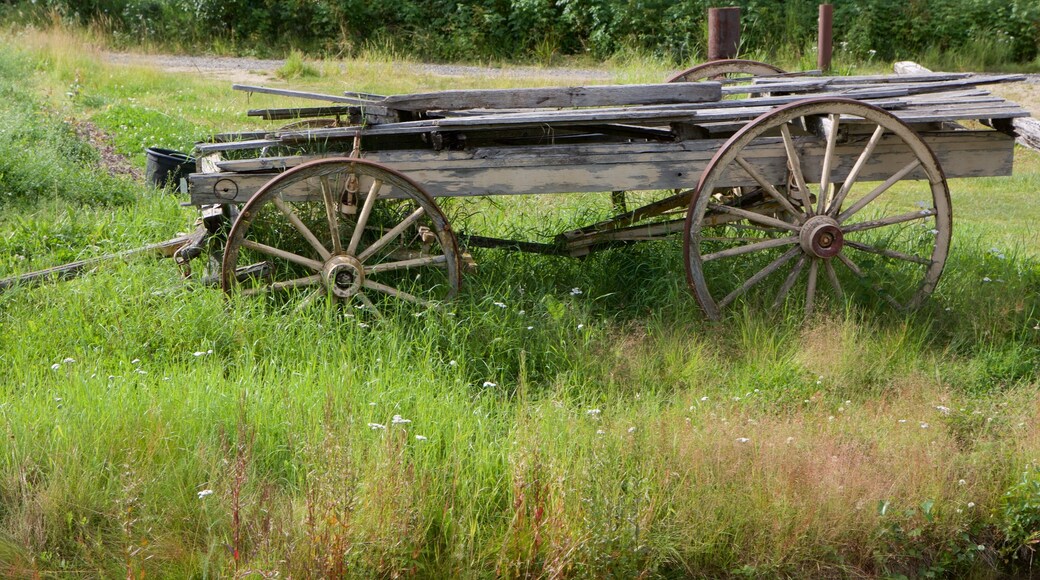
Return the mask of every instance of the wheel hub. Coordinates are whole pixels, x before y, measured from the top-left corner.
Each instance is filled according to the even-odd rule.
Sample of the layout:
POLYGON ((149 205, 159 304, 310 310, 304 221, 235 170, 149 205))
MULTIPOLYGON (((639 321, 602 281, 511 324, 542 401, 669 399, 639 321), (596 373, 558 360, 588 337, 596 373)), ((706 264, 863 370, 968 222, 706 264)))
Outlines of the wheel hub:
POLYGON ((799 241, 804 251, 809 254, 821 258, 831 258, 840 253, 844 242, 844 237, 837 221, 828 216, 818 215, 810 218, 804 223, 800 231, 799 241))
POLYGON ((342 298, 350 297, 358 293, 364 280, 364 270, 361 262, 352 256, 342 255, 336 255, 329 258, 322 267, 322 279, 325 286, 335 295, 342 298))

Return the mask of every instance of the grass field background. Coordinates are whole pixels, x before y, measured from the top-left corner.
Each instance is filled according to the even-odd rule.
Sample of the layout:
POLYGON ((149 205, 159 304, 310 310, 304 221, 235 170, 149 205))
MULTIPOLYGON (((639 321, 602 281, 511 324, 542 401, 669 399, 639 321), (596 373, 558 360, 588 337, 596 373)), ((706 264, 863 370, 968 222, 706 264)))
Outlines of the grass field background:
MULTIPOLYGON (((0 293, 0 575, 16 577, 119 576, 547 576, 978 575, 1028 572, 1040 533, 1040 398, 1037 394, 1040 347, 1039 154, 1018 149, 1014 177, 953 181, 954 247, 937 293, 924 309, 908 316, 873 305, 833 305, 810 323, 747 309, 707 323, 686 290, 679 242, 662 242, 595 255, 584 261, 474 250, 479 267, 449 313, 402 311, 368 327, 338 309, 318 306, 298 312, 182 281, 171 262, 114 263, 73 282, 0 293)), ((225 82, 102 63, 98 49, 80 35, 55 31, 8 34, 0 61, 0 277, 165 239, 190 228, 195 212, 180 199, 104 173, 95 151, 76 137, 71 125, 87 119, 111 135, 118 150, 143 167, 143 147, 155 145, 185 150, 206 134, 253 126, 243 111, 285 102, 231 91, 225 82)), ((447 79, 400 72, 388 58, 306 64, 317 71, 291 80, 293 87, 389 93, 466 86, 549 85, 553 79, 447 79)), ((610 211, 608 198, 560 196, 486 203, 469 228, 537 237, 545 216, 565 226, 610 211)), ((657 81, 670 71, 647 62, 628 63, 623 81, 657 81)))

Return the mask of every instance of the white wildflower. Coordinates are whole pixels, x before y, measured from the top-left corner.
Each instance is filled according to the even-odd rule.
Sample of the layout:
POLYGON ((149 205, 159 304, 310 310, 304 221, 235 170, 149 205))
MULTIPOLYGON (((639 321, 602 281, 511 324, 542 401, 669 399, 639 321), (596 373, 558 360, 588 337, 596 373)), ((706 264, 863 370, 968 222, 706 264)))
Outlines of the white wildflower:
POLYGON ((709 400, 710 399, 706 396, 702 396, 700 400, 701 402, 705 402, 709 400))
POLYGON ((736 439, 736 441, 740 443, 747 443, 751 440, 748 438, 744 437, 741 437, 736 439))
POLYGON ((131 361, 130 360, 130 364, 137 364, 141 362, 139 358, 136 358, 131 361))
POLYGON ((505 303, 496 301, 496 302, 492 303, 496 306, 500 308, 505 308, 507 307, 505 303))
POLYGON ((938 230, 933 228, 928 230, 928 233, 933 235, 937 235, 939 232, 938 230))
POLYGON ((450 360, 448 364, 450 366, 455 367, 458 365, 457 361, 453 359, 454 360, 450 360))
POLYGON ((965 479, 961 479, 958 481, 958 485, 963 486, 967 483, 965 479))
POLYGON ((577 330, 581 330, 583 329, 585 325, 583 324, 578 324, 577 326, 577 330))
POLYGON ((973 502, 969 502, 965 505, 970 509, 971 508, 974 508, 976 504, 973 502))
POLYGON ((942 405, 939 405, 934 408, 941 414, 944 415, 949 415, 951 411, 951 409, 947 407, 942 405))
POLYGON ((429 439, 425 436, 421 435, 415 435, 415 439, 418 441, 426 441, 429 439))
POLYGON ((628 433, 633 433, 636 431, 636 427, 634 426, 633 426, 628 429, 628 433))
POLYGON ((586 411, 587 415, 594 417, 598 416, 601 414, 601 410, 597 408, 593 409, 590 409, 586 411))
POLYGON ((597 435, 604 435, 606 432, 602 429, 598 429, 596 432, 597 435))
POLYGON ((410 424, 412 421, 395 414, 392 418, 392 424, 396 425, 405 424, 410 424))
POLYGON ((907 420, 905 419, 900 419, 899 418, 898 423, 902 424, 907 422, 907 420))
POLYGON ((371 423, 367 423, 368 427, 373 430, 385 430, 386 426, 382 424, 369 422, 371 423))
POLYGON ((534 328, 534 326, 527 326, 526 329, 529 330, 533 330, 534 328))
POLYGON ((580 289, 581 288, 575 287, 570 290, 570 295, 574 296, 579 295, 580 295, 584 292, 580 289))
POLYGON ((60 363, 55 363, 51 365, 51 369, 56 371, 56 370, 60 369, 61 365, 60 363))
POLYGON ((202 499, 214 493, 212 489, 205 489, 198 492, 197 493, 199 499, 202 499))
POLYGON ((76 362, 75 358, 67 357, 62 360, 63 365, 64 364, 69 364, 74 363, 76 362))
POLYGON ((482 386, 485 388, 492 388, 497 387, 497 383, 490 381, 485 381, 482 386))
POLYGON ((519 310, 518 313, 520 315, 525 315, 526 313, 526 311, 522 309, 523 310, 519 310))
POLYGON ((369 328, 370 326, 369 324, 362 322, 361 322, 358 324, 359 328, 369 328))
POLYGON ((982 281, 985 282, 992 282, 991 278, 987 277, 983 277, 982 281))

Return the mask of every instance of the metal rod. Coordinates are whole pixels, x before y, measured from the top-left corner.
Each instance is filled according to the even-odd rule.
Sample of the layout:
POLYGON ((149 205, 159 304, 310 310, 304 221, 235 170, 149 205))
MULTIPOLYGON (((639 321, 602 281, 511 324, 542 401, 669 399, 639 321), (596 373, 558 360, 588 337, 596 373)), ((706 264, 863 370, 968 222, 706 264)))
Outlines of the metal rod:
POLYGON ((728 7, 726 8, 708 8, 708 28, 709 32, 708 45, 708 59, 713 60, 737 58, 740 38, 740 7, 728 7))

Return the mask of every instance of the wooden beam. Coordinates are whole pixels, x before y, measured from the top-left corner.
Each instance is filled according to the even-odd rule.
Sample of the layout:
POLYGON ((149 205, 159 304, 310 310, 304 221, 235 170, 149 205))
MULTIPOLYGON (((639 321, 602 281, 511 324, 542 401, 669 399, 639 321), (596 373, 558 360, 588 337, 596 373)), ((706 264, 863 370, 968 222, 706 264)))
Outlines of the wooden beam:
MULTIPOLYGON (((678 143, 649 142, 584 145, 493 147, 464 151, 434 151, 426 150, 372 151, 362 157, 388 165, 420 183, 434 196, 464 196, 670 189, 693 188, 723 139, 705 139, 678 143)), ((987 130, 926 133, 921 136, 934 149, 948 177, 1009 175, 1013 154, 1013 139, 999 132, 987 130)), ((215 174, 192 174, 188 181, 193 204, 244 202, 277 173, 219 173, 215 174)), ((858 181, 883 181, 907 163, 910 153, 900 139, 888 135, 880 141, 868 167, 864 167, 858 181)), ((780 138, 764 139, 743 154, 771 184, 787 183, 787 155, 780 138)), ((805 180, 814 181, 820 178, 824 144, 814 137, 795 137, 796 145, 803 156, 805 180)), ((850 138, 849 142, 836 145, 833 181, 838 182, 850 171, 862 148, 861 139, 850 138)), ((719 187, 756 186, 758 182, 737 168, 724 175, 719 187)), ((305 188, 288 194, 310 199, 317 192, 305 188)), ((914 172, 907 179, 921 179, 921 172, 914 172)))
POLYGON ((716 101, 721 99, 721 84, 716 82, 674 83, 635 85, 612 85, 509 89, 456 90, 389 96, 379 103, 390 108, 409 111, 474 109, 580 107, 592 107, 716 101))

